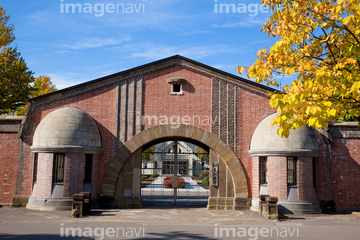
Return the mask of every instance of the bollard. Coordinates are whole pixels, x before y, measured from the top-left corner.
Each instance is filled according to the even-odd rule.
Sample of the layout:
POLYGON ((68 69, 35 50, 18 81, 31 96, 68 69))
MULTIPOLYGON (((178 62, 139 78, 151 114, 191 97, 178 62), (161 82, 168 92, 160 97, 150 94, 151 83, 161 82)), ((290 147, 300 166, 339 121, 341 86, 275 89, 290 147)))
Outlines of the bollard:
POLYGON ((265 202, 264 206, 265 208, 262 213, 262 215, 266 218, 271 219, 273 220, 278 219, 278 206, 277 201, 278 203, 278 199, 279 198, 275 197, 266 196, 265 198, 265 202))
POLYGON ((74 194, 73 197, 72 209, 72 213, 74 213, 75 208, 79 213, 79 217, 82 217, 84 214, 84 194, 74 194))
POLYGON ((79 194, 83 194, 84 196, 84 215, 86 215, 90 214, 91 210, 91 193, 89 192, 82 192, 79 194))
POLYGON ((270 197, 270 195, 260 195, 259 198, 259 214, 262 215, 262 214, 265 209, 264 210, 265 206, 265 202, 266 203, 265 199, 266 197, 270 197))

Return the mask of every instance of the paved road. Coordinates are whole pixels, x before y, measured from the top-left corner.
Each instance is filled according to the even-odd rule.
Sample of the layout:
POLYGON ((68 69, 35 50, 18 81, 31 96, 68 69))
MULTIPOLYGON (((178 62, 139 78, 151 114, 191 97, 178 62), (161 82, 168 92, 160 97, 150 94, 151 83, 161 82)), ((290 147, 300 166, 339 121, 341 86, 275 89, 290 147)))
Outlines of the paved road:
POLYGON ((203 208, 177 208, 112 210, 94 210, 91 215, 83 218, 73 218, 69 217, 70 212, 46 212, 36 211, 20 208, 13 208, 2 207, 0 211, 0 239, 40 240, 65 239, 181 239, 198 239, 202 240, 225 239, 248 239, 252 240, 263 239, 292 239, 337 240, 342 239, 347 240, 360 239, 360 217, 356 215, 294 215, 279 221, 268 220, 251 211, 223 211, 219 210, 209 211, 203 208), (73 231, 78 237, 72 238, 73 231))

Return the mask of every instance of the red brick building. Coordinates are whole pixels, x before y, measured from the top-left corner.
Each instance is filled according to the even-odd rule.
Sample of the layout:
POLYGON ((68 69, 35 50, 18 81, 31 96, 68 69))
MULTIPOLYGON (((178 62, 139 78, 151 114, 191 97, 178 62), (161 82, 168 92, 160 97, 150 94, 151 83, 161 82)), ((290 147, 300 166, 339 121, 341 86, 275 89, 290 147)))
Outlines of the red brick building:
POLYGON ((193 143, 203 147, 209 152, 210 179, 208 203, 208 209, 257 209, 259 194, 267 194, 278 197, 281 211, 301 212, 319 212, 321 206, 328 206, 334 203, 337 210, 360 209, 360 132, 356 123, 330 123, 329 129, 319 131, 309 128, 299 129, 290 134, 289 139, 283 139, 276 135, 276 128, 269 123, 275 110, 269 107, 267 95, 272 89, 180 56, 168 58, 35 98, 31 99, 24 118, 0 117, 0 167, 1 186, 0 205, 25 202, 28 208, 43 210, 64 210, 70 208, 73 194, 84 191, 91 192, 94 203, 116 207, 141 207, 140 173, 142 157, 145 146, 174 139, 193 143), (214 173, 214 165, 218 171, 214 173))

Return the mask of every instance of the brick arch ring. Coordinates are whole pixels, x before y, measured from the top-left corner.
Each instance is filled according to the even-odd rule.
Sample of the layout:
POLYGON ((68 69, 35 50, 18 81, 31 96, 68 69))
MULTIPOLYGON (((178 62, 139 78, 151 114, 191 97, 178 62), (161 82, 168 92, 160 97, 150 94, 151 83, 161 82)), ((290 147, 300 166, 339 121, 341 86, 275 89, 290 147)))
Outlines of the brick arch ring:
POLYGON ((168 124, 170 125, 159 125, 145 130, 137 134, 129 140, 117 150, 107 167, 104 175, 101 192, 103 196, 115 196, 115 189, 119 173, 125 163, 134 152, 146 144, 162 138, 177 137, 192 139, 201 143, 207 146, 219 155, 228 167, 231 173, 233 180, 235 195, 236 198, 248 198, 248 188, 246 176, 243 167, 234 152, 217 136, 201 128, 190 125, 184 125, 182 124, 174 129, 174 125, 168 124))

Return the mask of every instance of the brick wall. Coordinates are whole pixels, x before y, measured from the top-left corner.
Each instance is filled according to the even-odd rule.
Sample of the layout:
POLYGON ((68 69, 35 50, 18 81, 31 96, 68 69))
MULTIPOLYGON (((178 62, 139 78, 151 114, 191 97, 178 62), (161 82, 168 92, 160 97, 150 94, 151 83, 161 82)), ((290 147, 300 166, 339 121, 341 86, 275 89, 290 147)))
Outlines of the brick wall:
MULTIPOLYGON (((179 66, 170 68, 145 75, 143 79, 143 116, 156 116, 160 119, 161 116, 166 116, 169 121, 172 116, 178 116, 182 118, 185 116, 189 116, 188 124, 203 128, 208 131, 211 131, 211 122, 205 120, 211 118, 211 79, 207 77, 190 71, 179 66), (182 90, 184 94, 182 95, 171 95, 171 84, 167 83, 168 78, 178 77, 186 79, 187 81, 183 86, 182 90)), ((150 122, 146 121, 142 129, 145 129, 156 126, 155 121, 150 122)), ((177 121, 174 117, 172 121, 177 121)))
POLYGON ((320 154, 316 161, 316 192, 318 200, 334 200, 336 208, 341 211, 344 210, 360 210, 360 154, 360 131, 356 124, 346 123, 335 123, 330 125, 329 131, 319 131, 316 133, 320 154))
POLYGON ((328 144, 326 143, 326 139, 317 131, 315 131, 318 146, 320 154, 319 155, 316 159, 315 165, 316 177, 315 181, 316 189, 315 187, 317 199, 320 200, 325 200, 332 199, 332 194, 330 189, 331 189, 331 179, 326 179, 330 177, 331 176, 327 177, 326 162, 329 157, 329 151, 327 148, 328 144))
POLYGON ((360 209, 360 146, 359 139, 345 139, 335 138, 332 144, 331 153, 331 167, 333 198, 335 202, 335 207, 338 209, 360 209))
POLYGON ((238 102, 239 102, 237 111, 238 115, 237 122, 238 127, 237 154, 245 169, 247 176, 249 193, 249 197, 251 198, 252 190, 251 191, 252 181, 252 161, 250 156, 248 152, 250 148, 251 139, 254 131, 260 122, 267 116, 276 111, 269 106, 269 99, 263 96, 238 88, 238 102))
POLYGON ((18 170, 20 147, 21 143, 19 138, 18 140, 16 133, 0 133, 0 205, 7 205, 12 203, 13 199, 16 189, 16 182, 18 170))

